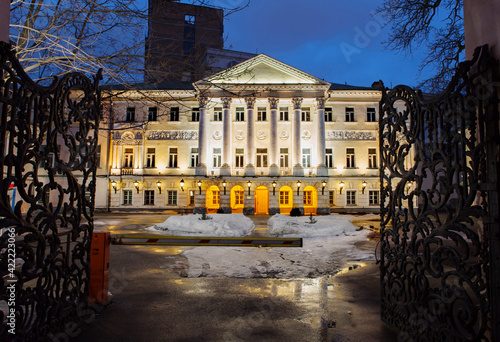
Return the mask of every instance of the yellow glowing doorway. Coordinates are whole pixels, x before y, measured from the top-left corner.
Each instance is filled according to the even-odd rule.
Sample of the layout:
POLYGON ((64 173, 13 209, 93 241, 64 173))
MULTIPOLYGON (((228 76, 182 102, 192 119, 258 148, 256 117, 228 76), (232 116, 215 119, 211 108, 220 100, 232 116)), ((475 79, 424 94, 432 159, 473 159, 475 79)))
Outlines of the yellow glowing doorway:
POLYGON ((206 205, 207 213, 216 213, 220 206, 220 191, 218 187, 214 185, 213 185, 206 189, 206 205))
POLYGON ((261 214, 267 215, 268 214, 269 202, 269 192, 266 186, 260 186, 256 188, 255 193, 255 213, 256 215, 261 214))
POLYGON ((280 214, 287 215, 289 215, 291 210, 293 207, 293 190, 288 186, 284 186, 280 188, 279 193, 279 202, 280 214))
POLYGON ((236 185, 231 190, 230 204, 231 204, 232 213, 243 213, 244 203, 244 195, 245 195, 243 187, 236 185))
POLYGON ((307 186, 304 188, 303 195, 303 201, 304 213, 305 215, 309 215, 311 214, 316 215, 317 211, 317 191, 315 187, 311 186, 307 186))

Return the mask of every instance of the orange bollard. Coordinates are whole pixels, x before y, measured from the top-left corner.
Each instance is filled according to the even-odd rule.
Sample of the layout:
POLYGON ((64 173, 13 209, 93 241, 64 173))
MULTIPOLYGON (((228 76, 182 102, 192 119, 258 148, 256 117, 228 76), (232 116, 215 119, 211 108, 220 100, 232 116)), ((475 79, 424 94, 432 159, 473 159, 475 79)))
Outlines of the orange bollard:
POLYGON ((95 303, 105 303, 108 299, 109 268, 110 232, 100 232, 98 233, 93 233, 92 237, 90 262, 91 264, 90 282, 89 301, 95 303))

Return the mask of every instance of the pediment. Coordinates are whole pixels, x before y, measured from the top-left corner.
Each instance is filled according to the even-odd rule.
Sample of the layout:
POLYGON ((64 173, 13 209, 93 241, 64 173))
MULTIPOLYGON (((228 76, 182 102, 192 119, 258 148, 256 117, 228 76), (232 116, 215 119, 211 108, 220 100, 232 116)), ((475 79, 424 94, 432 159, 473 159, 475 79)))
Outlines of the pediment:
POLYGON ((234 85, 238 84, 255 85, 269 84, 292 85, 329 85, 329 83, 322 80, 270 57, 264 54, 261 54, 257 56, 195 83, 195 85, 212 84, 223 84, 234 85))

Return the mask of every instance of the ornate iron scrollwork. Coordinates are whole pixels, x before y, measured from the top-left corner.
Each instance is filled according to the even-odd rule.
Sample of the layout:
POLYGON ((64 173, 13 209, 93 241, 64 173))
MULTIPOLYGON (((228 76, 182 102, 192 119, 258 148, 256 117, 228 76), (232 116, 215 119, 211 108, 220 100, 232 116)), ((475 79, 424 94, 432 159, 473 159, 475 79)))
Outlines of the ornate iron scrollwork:
POLYGON ((498 118, 497 88, 493 76, 499 65, 488 54, 487 47, 476 50, 473 60, 461 64, 455 76, 443 94, 425 98, 422 93, 405 86, 399 86, 391 90, 384 88, 380 104, 381 202, 382 227, 381 236, 381 258, 382 320, 399 330, 402 340, 423 341, 491 341, 492 312, 499 313, 499 307, 494 307, 489 286, 492 271, 489 253, 490 242, 485 234, 487 226, 498 213, 498 204, 495 213, 491 206, 492 192, 485 192, 488 172, 496 172, 488 164, 484 117, 489 115, 498 118))
POLYGON ((22 341, 43 340, 64 332, 68 323, 81 321, 84 317, 88 301, 90 265, 90 245, 93 228, 93 216, 96 175, 96 159, 100 98, 98 87, 100 72, 92 81, 80 73, 70 73, 59 79, 55 78, 50 86, 44 87, 34 83, 25 73, 13 54, 9 45, 0 42, 0 169, 2 175, 0 183, 0 226, 2 233, 0 240, 0 303, 2 308, 15 309, 15 336, 8 333, 12 326, 7 318, 11 311, 0 311, 1 330, 0 340, 12 339, 22 341))

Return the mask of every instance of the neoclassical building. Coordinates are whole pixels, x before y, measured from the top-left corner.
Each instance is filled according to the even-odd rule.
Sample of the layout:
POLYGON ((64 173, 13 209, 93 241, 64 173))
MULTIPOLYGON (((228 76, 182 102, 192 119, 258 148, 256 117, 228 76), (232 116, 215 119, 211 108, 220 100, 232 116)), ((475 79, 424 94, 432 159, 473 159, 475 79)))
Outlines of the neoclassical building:
POLYGON ((105 120, 100 127, 109 128, 100 132, 101 152, 96 208, 113 210, 152 209, 189 210, 212 213, 222 210, 229 213, 261 214, 288 213, 294 207, 300 208, 304 213, 325 214, 332 212, 375 211, 379 210, 378 119, 378 104, 381 94, 377 89, 329 83, 262 54, 187 86, 169 83, 159 87, 138 86, 134 89, 110 88, 111 100, 104 104, 104 113, 114 120, 105 120))

